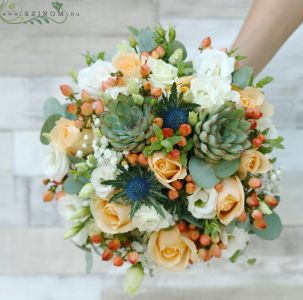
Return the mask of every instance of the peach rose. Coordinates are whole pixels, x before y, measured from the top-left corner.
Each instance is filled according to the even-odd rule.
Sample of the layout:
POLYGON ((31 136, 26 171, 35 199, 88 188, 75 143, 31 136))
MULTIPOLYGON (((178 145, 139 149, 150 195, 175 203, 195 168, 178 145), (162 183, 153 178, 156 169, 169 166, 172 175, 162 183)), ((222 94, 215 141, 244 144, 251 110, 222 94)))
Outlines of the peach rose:
POLYGON ((243 186, 239 178, 237 176, 233 177, 227 178, 222 181, 223 189, 218 195, 216 207, 217 216, 222 224, 227 225, 234 219, 240 216, 244 210, 244 203, 245 199, 243 186))
POLYGON ((150 238, 148 246, 148 254, 151 259, 158 265, 173 271, 177 271, 182 270, 186 268, 190 261, 195 262, 197 261, 197 250, 195 245, 192 241, 185 237, 181 235, 177 226, 176 226, 171 229, 167 230, 161 230, 158 232, 154 232, 150 238))
POLYGON ((112 62, 114 67, 121 72, 125 78, 140 78, 141 76, 140 70, 141 64, 139 57, 136 53, 120 53, 114 57, 112 62))
POLYGON ((122 233, 128 232, 134 229, 134 227, 130 219, 130 215, 131 207, 113 202, 109 202, 105 199, 98 198, 98 199, 91 202, 90 209, 96 224, 102 232, 109 234, 113 234, 122 233))
POLYGON ((81 131, 75 126, 74 121, 63 118, 60 118, 56 123, 56 124, 50 133, 50 139, 54 147, 58 150, 73 155, 79 150, 83 151, 86 155, 87 154, 93 151, 91 146, 93 138, 93 133, 91 129, 85 129, 81 131), (84 143, 84 136, 88 137, 85 142, 87 144, 87 148, 82 148, 82 144, 84 143))
POLYGON ((187 173, 186 168, 182 166, 180 162, 176 160, 172 160, 168 158, 161 152, 155 152, 152 156, 148 158, 148 163, 150 168, 154 173, 155 176, 159 182, 167 188, 175 190, 170 184, 170 183, 179 179, 183 179, 186 177, 187 173))
POLYGON ((240 102, 243 107, 248 108, 259 108, 262 113, 264 117, 267 116, 271 116, 273 113, 273 108, 271 104, 264 99, 264 95, 260 89, 251 87, 247 87, 244 89, 239 91, 240 95, 240 102))
POLYGON ((240 158, 240 165, 238 171, 239 177, 242 179, 246 178, 247 174, 247 172, 249 172, 255 175, 268 172, 271 168, 271 165, 267 157, 259 151, 251 149, 244 152, 242 154, 240 158))

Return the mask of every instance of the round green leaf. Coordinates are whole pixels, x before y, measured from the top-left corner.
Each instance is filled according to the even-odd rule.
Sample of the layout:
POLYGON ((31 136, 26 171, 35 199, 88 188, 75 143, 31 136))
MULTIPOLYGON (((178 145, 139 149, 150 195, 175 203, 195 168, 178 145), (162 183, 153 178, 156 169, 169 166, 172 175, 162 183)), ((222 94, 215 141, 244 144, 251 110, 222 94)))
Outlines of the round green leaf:
POLYGON ((222 179, 225 178, 229 177, 234 174, 238 170, 240 163, 240 159, 236 159, 231 161, 223 160, 223 159, 219 161, 213 168, 216 176, 222 179))
POLYGON ((211 165, 202 160, 194 156, 190 159, 189 164, 189 172, 193 179, 199 187, 204 188, 211 188, 215 186, 219 181, 219 179, 215 174, 213 169, 211 165))
POLYGON ((182 51, 183 60, 185 60, 187 56, 187 52, 185 47, 184 44, 179 41, 175 40, 171 45, 171 54, 174 53, 175 50, 179 49, 183 50, 182 51))
POLYGON ((47 145, 49 144, 49 139, 43 135, 45 134, 49 134, 55 125, 56 123, 62 116, 58 114, 54 114, 56 115, 52 115, 47 118, 42 127, 40 134, 40 140, 42 144, 47 145))
POLYGON ((43 106, 43 113, 44 119, 47 119, 49 116, 54 115, 59 115, 64 116, 65 114, 65 109, 57 99, 53 97, 49 97, 45 102, 43 106))
POLYGON ((64 192, 68 193, 69 194, 78 194, 81 190, 84 184, 81 183, 75 180, 72 175, 69 175, 65 181, 63 185, 64 192))
POLYGON ((263 239, 268 240, 273 240, 279 237, 282 231, 283 227, 279 216, 274 212, 270 215, 265 215, 265 217, 264 218, 267 226, 265 230, 259 230, 254 228, 254 231, 256 235, 263 239))

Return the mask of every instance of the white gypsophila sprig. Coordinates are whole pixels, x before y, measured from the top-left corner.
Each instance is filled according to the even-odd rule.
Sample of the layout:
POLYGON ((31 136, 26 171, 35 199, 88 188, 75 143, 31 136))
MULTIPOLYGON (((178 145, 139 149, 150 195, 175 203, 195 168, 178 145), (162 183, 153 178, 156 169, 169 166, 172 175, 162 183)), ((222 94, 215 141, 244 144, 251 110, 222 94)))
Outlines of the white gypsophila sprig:
POLYGON ((274 169, 264 174, 260 174, 260 178, 262 181, 262 185, 257 191, 258 193, 262 193, 271 195, 275 195, 280 193, 281 187, 280 189, 281 184, 280 183, 281 179, 281 175, 282 171, 279 167, 278 169, 274 169))

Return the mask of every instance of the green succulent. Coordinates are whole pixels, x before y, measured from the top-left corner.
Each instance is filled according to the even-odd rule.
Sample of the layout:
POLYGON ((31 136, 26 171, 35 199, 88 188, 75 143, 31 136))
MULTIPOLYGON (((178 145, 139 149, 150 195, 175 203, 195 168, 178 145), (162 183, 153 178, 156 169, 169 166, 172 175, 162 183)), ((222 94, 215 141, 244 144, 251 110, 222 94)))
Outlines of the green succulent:
POLYGON ((243 108, 237 109, 233 103, 225 103, 224 105, 213 111, 209 111, 208 109, 203 109, 199 114, 199 120, 195 127, 194 144, 195 142, 195 155, 199 158, 205 160, 211 164, 216 164, 221 160, 230 161, 240 157, 241 153, 245 150, 249 148, 251 144, 248 139, 248 135, 250 130, 250 123, 245 120, 245 112, 243 108))
POLYGON ((107 106, 109 110, 103 113, 100 118, 101 122, 100 130, 102 134, 108 138, 112 147, 118 151, 126 150, 136 152, 141 152, 144 148, 146 140, 152 136, 153 130, 153 126, 152 126, 154 117, 151 111, 151 105, 146 103, 141 106, 135 105, 132 100, 133 99, 127 97, 116 100, 111 100, 107 106))

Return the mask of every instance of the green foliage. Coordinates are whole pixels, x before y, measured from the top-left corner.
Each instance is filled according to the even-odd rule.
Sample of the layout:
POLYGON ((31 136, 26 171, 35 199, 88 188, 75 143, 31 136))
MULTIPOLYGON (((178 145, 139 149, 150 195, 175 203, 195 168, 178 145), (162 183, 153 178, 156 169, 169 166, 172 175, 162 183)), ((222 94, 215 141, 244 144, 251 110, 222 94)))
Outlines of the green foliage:
POLYGON ((49 140, 48 135, 51 131, 55 125, 56 123, 62 116, 58 114, 53 114, 55 115, 50 115, 46 120, 43 125, 41 129, 40 136, 40 140, 42 144, 47 145, 48 145, 50 141, 49 140))
POLYGON ((225 178, 226 178, 236 173, 240 165, 240 159, 235 159, 231 161, 221 160, 215 165, 213 167, 214 171, 216 176, 222 179, 225 178))
POLYGON ((84 184, 81 182, 80 182, 77 180, 70 174, 64 182, 63 187, 64 192, 68 193, 69 194, 78 194, 81 190, 84 184))
POLYGON ((255 258, 251 258, 247 259, 247 264, 251 266, 252 266, 256 263, 257 259, 255 258))
POLYGON ((263 142, 262 146, 257 150, 264 154, 272 153, 271 152, 275 149, 273 148, 281 149, 285 149, 284 145, 282 143, 284 140, 284 138, 280 136, 276 137, 278 138, 272 139, 266 139, 264 143, 263 142))
POLYGON ((247 213, 247 218, 245 222, 240 222, 238 221, 236 222, 236 226, 243 229, 247 232, 249 232, 250 231, 252 227, 250 217, 247 213))
POLYGON ((263 78, 256 83, 256 87, 258 88, 262 88, 266 85, 273 81, 274 78, 269 76, 267 76, 263 78))
POLYGON ((244 66, 240 68, 240 69, 233 72, 232 81, 232 83, 239 87, 239 88, 243 89, 248 86, 251 86, 253 82, 253 71, 252 67, 248 66, 244 66))
POLYGON ((253 230, 256 235, 263 239, 268 240, 273 240, 279 237, 283 229, 283 226, 279 217, 274 211, 273 213, 269 215, 265 215, 264 217, 266 224, 266 229, 262 230, 259 230, 255 228, 253 230))
POLYGON ((235 263, 238 259, 243 253, 243 252, 242 250, 238 250, 228 259, 233 263, 235 263))
POLYGON ((52 115, 59 115, 64 116, 65 114, 65 109, 57 99, 53 97, 49 97, 45 102, 43 106, 43 115, 44 119, 46 119, 52 115))
POLYGON ((91 54, 88 50, 85 55, 84 53, 83 55, 85 58, 87 65, 89 66, 94 63, 98 60, 104 60, 105 56, 105 52, 100 52, 96 54, 91 54))

